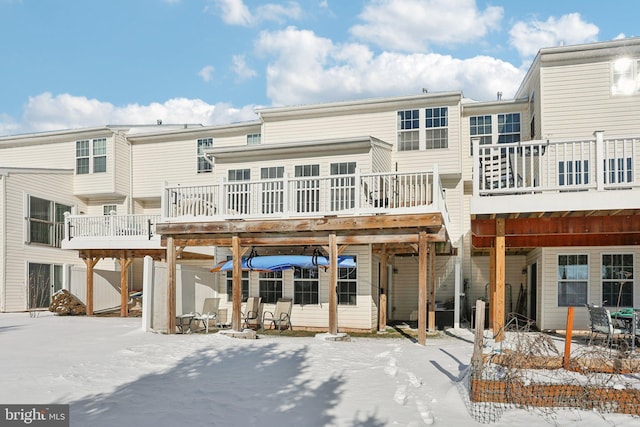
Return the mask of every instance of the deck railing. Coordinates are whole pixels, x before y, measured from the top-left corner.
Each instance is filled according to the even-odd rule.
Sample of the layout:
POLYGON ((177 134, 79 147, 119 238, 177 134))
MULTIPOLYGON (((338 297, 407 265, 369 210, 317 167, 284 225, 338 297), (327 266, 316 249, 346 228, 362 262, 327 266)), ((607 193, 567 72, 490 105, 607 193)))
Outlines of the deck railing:
POLYGON ((145 238, 150 239, 155 233, 155 224, 160 221, 161 215, 132 214, 128 215, 98 215, 94 216, 84 215, 67 215, 65 217, 65 225, 66 239, 70 240, 77 237, 91 237, 89 238, 112 237, 145 238))
POLYGON ((163 202, 163 216, 167 219, 189 220, 193 217, 230 218, 281 218, 332 215, 350 215, 397 212, 442 212, 448 222, 448 216, 436 165, 432 170, 411 173, 388 172, 363 174, 358 171, 352 174, 306 177, 290 177, 285 174, 282 178, 224 182, 203 186, 165 186, 163 202))
POLYGON ((480 145, 478 140, 474 140, 473 171, 474 196, 490 196, 504 194, 518 194, 573 191, 604 190, 640 187, 640 175, 636 172, 640 166, 640 137, 604 139, 604 132, 595 132, 594 138, 582 140, 544 141, 533 141, 503 144, 480 145))

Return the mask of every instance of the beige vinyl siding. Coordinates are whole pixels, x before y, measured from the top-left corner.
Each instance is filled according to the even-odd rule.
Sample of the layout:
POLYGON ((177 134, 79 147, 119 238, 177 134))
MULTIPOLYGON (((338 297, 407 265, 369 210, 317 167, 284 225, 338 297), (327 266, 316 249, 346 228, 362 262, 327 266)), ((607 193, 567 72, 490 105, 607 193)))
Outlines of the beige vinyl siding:
POLYGON ((75 202, 69 197, 73 176, 69 174, 50 174, 44 173, 32 174, 11 173, 6 179, 7 181, 6 244, 6 280, 5 284, 6 300, 5 311, 23 311, 27 309, 28 262, 51 264, 72 264, 79 265, 83 264, 76 251, 68 251, 42 245, 25 243, 26 227, 25 217, 29 214, 24 213, 26 197, 30 195, 74 206, 75 202))
POLYGON ((6 265, 6 237, 7 229, 6 212, 7 208, 6 199, 6 186, 7 176, 0 174, 0 312, 4 312, 6 304, 6 291, 5 287, 6 283, 5 277, 6 271, 5 269, 6 265))
POLYGON ((4 147, 0 148, 0 167, 25 168, 49 168, 53 167, 63 169, 75 170, 75 139, 74 141, 55 143, 50 143, 42 145, 28 145, 28 144, 11 147, 4 147))
POLYGON ((396 110, 387 112, 359 113, 277 121, 268 121, 264 123, 263 144, 279 144, 293 142, 315 141, 327 139, 373 136, 389 143, 394 143, 396 138, 396 110))
POLYGON ((129 195, 130 191, 130 146, 124 135, 120 133, 116 133, 113 138, 114 142, 114 156, 111 158, 107 157, 107 165, 110 162, 114 163, 115 189, 115 193, 122 195, 129 195))
POLYGON ((542 95, 542 137, 554 139, 569 138, 583 138, 592 136, 595 130, 605 130, 605 136, 624 136, 637 134, 640 111, 640 96, 615 96, 611 94, 611 63, 607 61, 584 64, 570 65, 542 68, 541 73, 542 95))
MULTIPOLYGON (((374 303, 372 294, 371 265, 371 259, 369 246, 349 246, 342 255, 355 255, 357 259, 357 294, 356 305, 352 306, 346 305, 338 305, 338 328, 370 330, 375 321, 372 317, 374 303)), ((319 304, 311 304, 302 306, 298 304, 293 305, 291 317, 293 327, 320 328, 328 328, 329 272, 319 269, 319 304)), ((221 307, 226 307, 231 313, 231 302, 226 299, 226 273, 216 273, 217 279, 217 290, 221 295, 221 307)), ((283 297, 293 299, 294 295, 293 278, 293 270, 283 271, 283 297)), ((250 272, 249 296, 259 296, 259 272, 250 272)), ((224 260, 230 253, 229 248, 219 248, 215 259, 224 260)), ((275 304, 265 304, 262 311, 273 311, 275 304)), ((260 248, 256 249, 260 254, 260 248)))
MULTIPOLYGON (((476 299, 484 299, 488 302, 487 287, 490 281, 490 261, 489 256, 482 256, 476 255, 471 258, 470 286, 467 292, 467 300, 470 306, 474 306, 476 299)), ((522 273, 526 266, 526 256, 520 255, 507 255, 505 262, 505 284, 511 284, 511 303, 508 302, 508 295, 505 295, 505 314, 514 309, 515 311, 520 284, 526 285, 526 275, 522 273)))
POLYGON ((170 185, 205 185, 214 183, 212 173, 197 173, 197 139, 192 140, 172 141, 169 142, 137 144, 133 145, 133 180, 134 184, 133 197, 138 198, 158 198, 161 193, 165 181, 170 185))
MULTIPOLYGON (((114 137, 106 137, 106 172, 82 174, 76 174, 74 178, 74 194, 80 197, 89 195, 92 196, 99 194, 113 194, 117 192, 116 185, 116 151, 114 137)), ((75 171, 75 141, 73 142, 74 152, 73 156, 74 164, 73 168, 75 171)), ((90 158, 90 162, 93 162, 93 153, 90 158)), ((92 151, 93 144, 90 144, 90 151, 92 151)), ((92 141, 93 137, 88 139, 92 141)))
MULTIPOLYGON (((620 247, 581 247, 559 248, 543 248, 542 263, 544 267, 539 274, 543 288, 542 299, 538 299, 541 305, 540 309, 545 316, 539 324, 542 329, 565 329, 566 325, 567 307, 558 307, 558 288, 557 269, 558 255, 565 254, 584 254, 588 255, 589 270, 587 302, 602 305, 602 286, 601 271, 603 254, 625 254, 630 253, 634 255, 634 306, 637 307, 640 303, 639 277, 640 247, 636 246, 624 246, 620 247)), ((585 307, 576 307, 574 311, 574 329, 588 329, 589 325, 588 313, 585 307)), ((615 307, 615 303, 608 302, 605 306, 615 307)))
MULTIPOLYGON (((371 168, 370 172, 376 173, 379 172, 385 172, 394 171, 392 164, 392 151, 381 147, 377 145, 374 145, 371 151, 371 168)), ((362 166, 360 171, 365 172, 362 168, 362 166)))

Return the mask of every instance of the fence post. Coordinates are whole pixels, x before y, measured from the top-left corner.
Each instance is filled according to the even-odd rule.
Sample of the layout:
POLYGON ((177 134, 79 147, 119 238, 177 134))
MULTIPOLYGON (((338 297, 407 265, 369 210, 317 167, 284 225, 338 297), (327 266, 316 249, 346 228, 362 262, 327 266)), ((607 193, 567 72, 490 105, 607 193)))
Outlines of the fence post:
POLYGON ((563 366, 565 370, 569 370, 569 364, 571 348, 572 333, 574 313, 574 309, 573 305, 568 307, 567 316, 565 342, 563 361, 563 366))
POLYGON ((474 374, 474 376, 479 375, 482 370, 483 360, 483 342, 485 314, 485 302, 481 300, 476 300, 475 323, 475 331, 474 348, 472 358, 472 367, 474 374))

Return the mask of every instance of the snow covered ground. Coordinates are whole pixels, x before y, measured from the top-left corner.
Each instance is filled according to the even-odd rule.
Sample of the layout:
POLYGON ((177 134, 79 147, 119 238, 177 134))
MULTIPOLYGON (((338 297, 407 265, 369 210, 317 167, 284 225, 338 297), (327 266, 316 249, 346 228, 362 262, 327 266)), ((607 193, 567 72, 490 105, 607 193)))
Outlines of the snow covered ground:
MULTIPOLYGON (((216 334, 165 335, 141 332, 141 318, 60 317, 43 312, 37 319, 21 314, 0 314, 0 361, 1 371, 0 404, 71 404, 71 426, 367 426, 462 426, 483 425, 470 416, 468 397, 464 395, 460 380, 468 368, 473 348, 473 337, 470 331, 458 330, 455 335, 429 339, 425 347, 406 339, 352 338, 351 342, 331 342, 313 338, 262 336, 257 340, 240 340, 216 334)), ((637 426, 640 420, 625 415, 566 410, 553 412, 552 417, 539 412, 515 409, 505 412, 493 426, 524 425, 637 426)))

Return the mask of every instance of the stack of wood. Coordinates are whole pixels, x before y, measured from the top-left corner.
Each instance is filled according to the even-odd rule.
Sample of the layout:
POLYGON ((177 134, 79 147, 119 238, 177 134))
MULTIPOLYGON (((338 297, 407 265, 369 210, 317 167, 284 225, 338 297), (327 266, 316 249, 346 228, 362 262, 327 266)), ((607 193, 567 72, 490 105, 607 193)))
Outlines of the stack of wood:
POLYGON ((82 315, 86 314, 86 306, 75 296, 65 289, 61 289, 54 294, 49 309, 49 311, 53 312, 59 315, 82 315))

